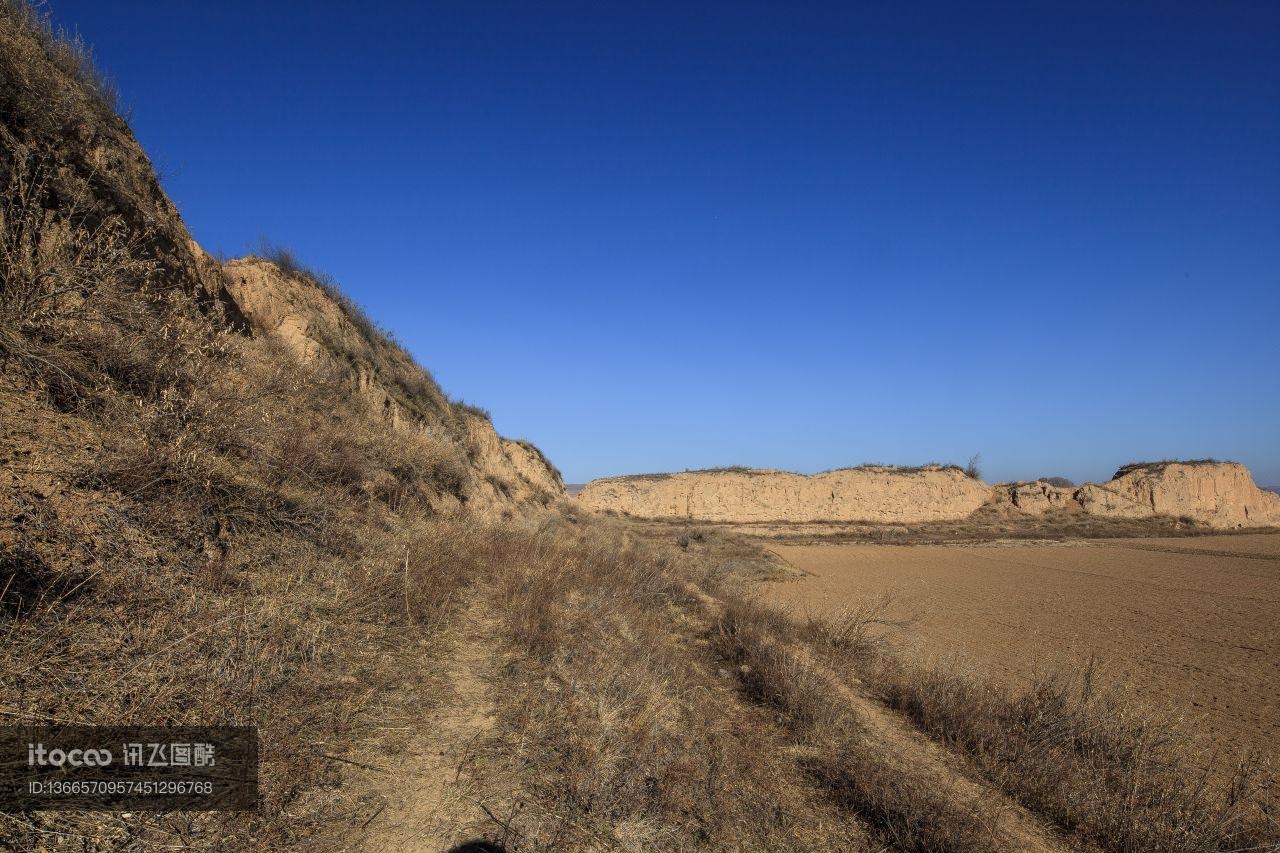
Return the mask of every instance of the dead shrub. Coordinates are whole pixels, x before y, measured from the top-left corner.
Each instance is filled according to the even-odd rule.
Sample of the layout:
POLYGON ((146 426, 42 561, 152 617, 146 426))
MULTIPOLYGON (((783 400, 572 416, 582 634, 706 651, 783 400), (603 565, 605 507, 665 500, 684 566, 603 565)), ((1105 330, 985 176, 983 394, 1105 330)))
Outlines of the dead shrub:
POLYGON ((885 649, 888 641, 893 634, 907 628, 917 620, 919 614, 912 612, 896 616, 897 604, 895 593, 887 591, 866 601, 826 616, 809 615, 800 626, 799 634, 820 648, 832 651, 847 658, 869 660, 885 649))
POLYGON ((43 5, 19 0, 3 0, 0 4, 0 20, 32 39, 50 61, 63 73, 78 83, 98 101, 102 108, 114 114, 120 112, 119 93, 114 82, 96 65, 91 48, 79 34, 55 29, 47 9, 42 11, 43 5))
POLYGON ((760 605, 743 601, 732 603, 717 622, 715 647, 718 654, 736 668, 744 691, 753 700, 774 706, 789 715, 801 729, 831 726, 842 719, 837 711, 838 704, 831 700, 832 685, 817 672, 810 659, 796 651, 787 641, 792 635, 791 622, 782 614, 760 605))
POLYGON ((988 851, 999 847, 976 802, 966 806, 958 797, 938 788, 936 784, 877 756, 877 746, 863 741, 832 741, 829 748, 839 752, 823 752, 805 761, 807 769, 841 806, 862 816, 892 849, 925 853, 940 851, 988 851))
POLYGON ((457 523, 416 526, 414 538, 396 537, 387 550, 369 554, 352 564, 346 579, 352 603, 366 618, 387 626, 407 630, 417 636, 426 636, 440 627, 442 622, 454 611, 463 590, 489 569, 478 556, 487 550, 490 531, 457 523))
POLYGON ((193 297, 180 289, 161 285, 160 266, 149 248, 155 236, 128 225, 119 214, 106 213, 91 193, 88 180, 65 173, 50 156, 19 149, 0 159, 0 357, 44 388, 52 402, 64 409, 102 402, 106 389, 150 400, 168 392, 188 393, 200 384, 206 371, 227 353, 227 343, 219 326, 200 315, 193 297))
POLYGON ((981 458, 981 453, 972 455, 964 469, 965 476, 975 480, 981 481, 982 475, 980 466, 981 458))
POLYGON ((21 367, 32 378, 51 384, 59 397, 76 398, 96 380, 94 345, 83 342, 86 331, 99 328, 106 314, 119 315, 128 311, 129 294, 141 288, 154 269, 138 250, 142 240, 129 232, 119 218, 99 215, 82 184, 59 180, 50 159, 19 149, 0 158, 0 355, 21 367))

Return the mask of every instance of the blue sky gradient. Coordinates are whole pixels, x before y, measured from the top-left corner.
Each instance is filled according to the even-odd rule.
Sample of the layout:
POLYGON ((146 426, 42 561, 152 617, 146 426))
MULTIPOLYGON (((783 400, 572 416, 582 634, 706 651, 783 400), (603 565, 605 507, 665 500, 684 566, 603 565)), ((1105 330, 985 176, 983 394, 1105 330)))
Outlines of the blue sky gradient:
POLYGON ((613 3, 418 2, 273 4, 238 0, 192 4, 56 0, 55 21, 83 32, 133 108, 132 123, 196 238, 209 250, 238 256, 265 234, 331 274, 457 396, 491 409, 500 432, 536 441, 574 482, 610 474, 742 464, 808 472, 864 462, 964 461, 981 451, 988 481, 1049 475, 1098 480, 1132 459, 1211 456, 1243 460, 1263 484, 1280 484, 1280 3, 991 3, 960 13, 951 4, 613 3))

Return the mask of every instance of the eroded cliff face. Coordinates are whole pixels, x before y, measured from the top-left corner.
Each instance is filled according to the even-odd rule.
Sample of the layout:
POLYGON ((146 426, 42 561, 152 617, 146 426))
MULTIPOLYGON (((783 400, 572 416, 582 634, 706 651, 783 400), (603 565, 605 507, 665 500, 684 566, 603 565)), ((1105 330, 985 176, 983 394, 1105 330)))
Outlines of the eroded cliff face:
MULTIPOLYGON (((499 437, 504 455, 514 471, 536 487, 543 489, 559 498, 568 497, 561 473, 535 445, 522 439, 511 439, 499 437)), ((492 425, 488 424, 488 432, 492 432, 492 425)))
POLYGON ((1115 478, 1104 484, 1086 484, 1076 491, 1075 499, 1085 511, 1093 514, 1137 518, 1159 515, 1191 518, 1218 528, 1235 528, 1280 525, 1280 495, 1258 488, 1244 465, 1232 462, 1165 462, 1131 466, 1118 472, 1115 478))
POLYGON ((678 518, 739 523, 841 521, 904 523, 965 518, 985 504, 1005 505, 1009 510, 1036 515, 1067 512, 1130 518, 1162 516, 1189 518, 1219 529, 1280 525, 1280 496, 1257 487, 1243 464, 1224 462, 1171 462, 1128 466, 1109 482, 1072 488, 1039 481, 988 486, 951 467, 929 466, 922 469, 867 467, 806 476, 776 471, 740 469, 610 478, 590 482, 576 499, 586 507, 648 518, 678 518))
POLYGON ((1136 519, 1160 516, 1192 519, 1212 527, 1223 529, 1280 525, 1280 496, 1256 486, 1248 470, 1242 464, 1231 462, 1198 461, 1141 463, 1122 468, 1111 481, 1100 484, 1085 484, 1077 488, 1056 487, 1043 481, 995 485, 991 501, 1031 514, 1041 514, 1053 511, 1081 512, 1093 515, 1136 519))
POLYGON ((998 504, 1006 504, 1021 512, 1038 515, 1057 510, 1078 510, 1079 506, 1075 501, 1076 488, 1060 487, 1041 481, 1001 484, 992 487, 992 502, 998 504))
POLYGON ((390 429, 421 432, 458 449, 460 465, 470 471, 465 493, 470 509, 500 509, 508 505, 561 499, 567 496, 559 473, 531 443, 499 437, 489 419, 470 408, 450 402, 437 385, 404 351, 367 326, 367 322, 342 305, 336 293, 304 274, 289 274, 264 259, 251 257, 228 262, 223 269, 225 303, 249 334, 276 340, 284 351, 305 364, 321 366, 346 376, 353 391, 375 412, 382 416, 390 429))
POLYGON ((592 481, 577 498, 589 508, 617 511, 646 518, 675 517, 713 521, 752 522, 779 521, 866 521, 905 522, 964 518, 990 499, 990 487, 954 468, 931 466, 920 469, 899 469, 877 466, 827 472, 811 476, 768 470, 730 470, 614 478, 592 481))
POLYGON ((485 417, 466 411, 459 413, 466 427, 466 445, 471 463, 478 471, 483 482, 495 493, 491 497, 496 500, 506 497, 527 498, 543 492, 558 499, 567 496, 559 471, 552 466, 533 445, 523 441, 507 439, 497 435, 491 422, 485 417))

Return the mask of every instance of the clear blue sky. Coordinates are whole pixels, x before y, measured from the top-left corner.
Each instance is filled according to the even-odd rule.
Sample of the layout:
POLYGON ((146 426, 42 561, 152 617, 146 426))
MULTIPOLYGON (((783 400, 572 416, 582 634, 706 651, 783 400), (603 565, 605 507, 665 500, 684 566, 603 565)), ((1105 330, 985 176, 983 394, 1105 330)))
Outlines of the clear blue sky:
POLYGON ((1082 3, 901 4, 420 2, 166 3, 54 0, 55 20, 81 30, 134 108, 133 124, 198 241, 234 256, 265 234, 336 277, 376 320, 393 330, 451 393, 491 409, 500 432, 538 442, 573 482, 609 474, 735 464, 809 471, 865 462, 962 461, 981 451, 988 480, 1051 475, 1099 479, 1136 457, 1218 456, 1245 461, 1263 483, 1280 483, 1280 8, 1274 2, 1082 3))

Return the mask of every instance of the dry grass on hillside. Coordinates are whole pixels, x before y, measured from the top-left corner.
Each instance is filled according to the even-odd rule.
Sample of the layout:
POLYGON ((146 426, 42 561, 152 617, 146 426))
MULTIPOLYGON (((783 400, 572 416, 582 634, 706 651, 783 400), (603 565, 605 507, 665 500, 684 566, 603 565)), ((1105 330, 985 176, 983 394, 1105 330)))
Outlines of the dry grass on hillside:
POLYGON ((794 644, 794 628, 781 613, 738 600, 731 602, 719 620, 715 647, 719 655, 736 669, 743 690, 749 698, 778 710, 783 720, 808 751, 801 763, 809 777, 837 804, 857 815, 894 849, 917 851, 979 851, 1003 847, 983 811, 986 806, 938 783, 938 777, 905 761, 864 726, 845 696, 845 687, 808 650, 794 644))
MULTIPOLYGON (((22 32, 25 42, 37 50, 83 92, 88 94, 102 111, 111 115, 119 114, 121 105, 118 90, 113 80, 98 67, 94 59, 92 49, 80 34, 54 28, 46 6, 19 0, 1 0, 0 13, 5 19, 4 24, 22 32)), ((46 84, 37 89, 40 95, 49 96, 57 93, 46 84)), ((34 78, 23 78, 20 82, 34 88, 38 80, 34 78)), ((49 76, 41 74, 38 81, 49 81, 49 76)))
POLYGON ((811 619, 794 634, 834 667, 867 685, 888 706, 901 712, 924 732, 971 761, 976 770, 1023 805, 1081 841, 1105 850, 1261 850, 1280 839, 1280 790, 1274 770, 1258 759, 1243 758, 1224 783, 1197 765, 1195 749, 1173 721, 1145 711, 1118 685, 1096 683, 1092 669, 1078 673, 1048 672, 1027 688, 1015 689, 952 667, 938 668, 899 656, 885 642, 884 609, 873 607, 840 620, 811 619))
POLYGON ((677 849, 746 850, 872 849, 873 845, 860 821, 845 814, 808 780, 790 756, 791 735, 766 714, 738 703, 730 681, 718 672, 706 628, 686 587, 689 573, 702 571, 683 553, 635 541, 625 528, 607 528, 593 522, 587 527, 557 523, 495 577, 494 598, 509 659, 494 692, 501 697, 497 729, 476 750, 463 775, 487 791, 486 808, 495 820, 492 836, 514 850, 677 849))
POLYGON ((1087 842, 1107 850, 1258 850, 1280 838, 1274 773, 1265 765, 1250 759, 1241 760, 1224 789, 1207 771, 1197 769, 1190 740, 1178 734, 1176 722, 1140 710, 1121 689, 1094 684, 1091 672, 1046 675, 1026 690, 1014 692, 962 672, 937 670, 903 660, 885 659, 866 676, 887 704, 907 715, 926 732, 969 757, 983 773, 1025 805, 1087 842))
POLYGON ((27 814, 0 817, 0 844, 10 849, 41 849, 86 838, 84 844, 187 843, 243 847, 297 843, 342 814, 343 793, 325 794, 338 782, 342 753, 357 749, 405 705, 426 706, 432 668, 418 641, 430 637, 484 552, 472 527, 431 518, 436 504, 465 497, 469 476, 465 447, 417 431, 394 431, 367 409, 340 372, 300 365, 271 343, 234 335, 191 283, 161 270, 149 240, 97 196, 95 180, 59 164, 55 150, 5 149, 0 161, 0 528, 0 715, 9 722, 252 724, 261 727, 263 808, 256 816, 27 814))
POLYGON ((1128 463, 1120 467, 1113 476, 1113 480, 1137 470, 1146 469, 1157 473, 1170 465, 1199 466, 1224 464, 1224 460, 1220 460, 1212 458, 1185 460, 1169 459, 1154 461, 1128 463))
POLYGON ((391 433, 359 412, 349 395, 287 365, 260 378, 274 391, 245 398, 250 373, 237 375, 236 394, 225 394, 220 381, 131 403, 102 391, 101 407, 62 414, 37 396, 6 389, 0 398, 6 457, 1 496, 0 554, 5 613, 0 645, 0 714, 12 722, 254 724, 261 730, 263 810, 249 819, 201 815, 10 815, 0 822, 3 845, 12 849, 35 849, 61 831, 117 841, 181 839, 233 846, 296 843, 339 815, 344 794, 319 795, 337 783, 341 757, 374 736, 407 705, 429 706, 431 662, 423 647, 484 554, 474 527, 430 519, 429 501, 458 483, 462 462, 421 436, 391 433))
POLYGON ((428 422, 443 420, 450 427, 459 410, 490 420, 488 413, 448 398, 430 373, 417 363, 390 330, 379 327, 357 303, 344 293, 336 280, 328 274, 303 263, 292 249, 269 241, 264 237, 248 260, 265 260, 276 266, 284 275, 316 288, 342 311, 344 318, 358 331, 359 343, 325 340, 320 326, 310 330, 338 361, 354 360, 364 366, 383 383, 405 409, 428 422))

